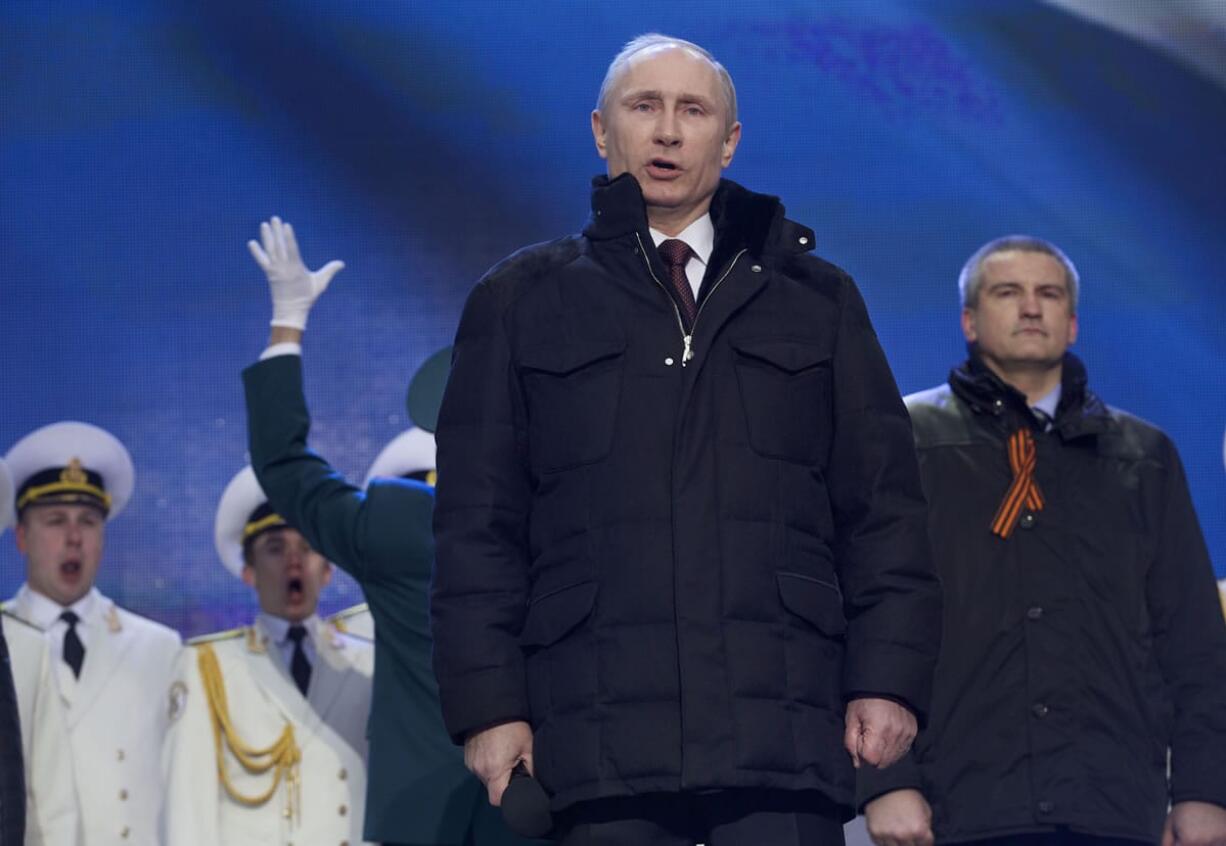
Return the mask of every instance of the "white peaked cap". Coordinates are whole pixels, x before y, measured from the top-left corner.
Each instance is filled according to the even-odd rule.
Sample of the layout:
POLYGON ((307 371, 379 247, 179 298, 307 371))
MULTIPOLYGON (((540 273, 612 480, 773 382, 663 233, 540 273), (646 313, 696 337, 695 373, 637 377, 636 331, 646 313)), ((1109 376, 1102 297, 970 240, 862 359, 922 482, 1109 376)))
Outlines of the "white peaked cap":
POLYGON ((14 516, 14 487, 12 477, 6 463, 0 458, 0 535, 10 525, 14 516))
POLYGON ((378 455, 368 470, 364 484, 368 485, 374 477, 401 477, 414 472, 435 470, 436 466, 436 449, 434 436, 419 428, 414 427, 403 432, 388 443, 378 455))
POLYGON ((5 457, 15 490, 19 492, 31 477, 49 470, 77 465, 84 470, 98 474, 109 501, 108 520, 122 513, 133 492, 135 469, 129 452, 115 436, 100 427, 77 421, 63 421, 44 426, 26 435, 11 448, 5 457))
POLYGON ((219 501, 215 518, 214 539, 216 550, 222 563, 233 575, 240 577, 244 566, 243 547, 249 520, 255 510, 268 501, 251 467, 247 465, 233 477, 226 487, 219 501))

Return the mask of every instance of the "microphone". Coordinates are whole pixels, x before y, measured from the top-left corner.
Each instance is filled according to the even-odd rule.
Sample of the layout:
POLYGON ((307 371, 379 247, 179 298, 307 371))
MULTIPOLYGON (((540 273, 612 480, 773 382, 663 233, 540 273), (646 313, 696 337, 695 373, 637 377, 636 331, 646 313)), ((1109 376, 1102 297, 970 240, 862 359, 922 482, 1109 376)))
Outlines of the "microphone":
POLYGON ((553 826, 548 797, 539 782, 532 777, 522 760, 516 764, 511 773, 510 781, 502 796, 501 805, 503 819, 508 828, 515 834, 529 838, 540 838, 549 833, 553 826))

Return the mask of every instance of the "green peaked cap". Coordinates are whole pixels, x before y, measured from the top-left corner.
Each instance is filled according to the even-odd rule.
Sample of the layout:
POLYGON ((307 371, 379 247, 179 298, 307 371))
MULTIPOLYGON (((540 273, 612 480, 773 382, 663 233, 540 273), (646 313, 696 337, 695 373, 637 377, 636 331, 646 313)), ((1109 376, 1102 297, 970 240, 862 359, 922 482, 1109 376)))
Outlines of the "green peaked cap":
POLYGON ((432 355, 421 365, 411 380, 406 399, 408 415, 415 426, 432 433, 436 431, 440 406, 451 365, 452 347, 448 346, 432 355))

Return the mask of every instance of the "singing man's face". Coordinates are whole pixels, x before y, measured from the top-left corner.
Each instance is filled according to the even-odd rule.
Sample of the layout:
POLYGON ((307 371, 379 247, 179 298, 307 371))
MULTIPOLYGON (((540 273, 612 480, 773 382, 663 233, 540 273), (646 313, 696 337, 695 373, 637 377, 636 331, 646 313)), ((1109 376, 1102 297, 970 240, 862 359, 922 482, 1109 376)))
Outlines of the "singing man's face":
POLYGON ((245 553, 245 565, 242 571, 243 581, 256 590, 261 610, 270 615, 295 623, 306 619, 315 612, 321 591, 331 579, 332 567, 321 555, 313 550, 298 531, 285 527, 265 532, 250 542, 245 553))
POLYGON ((706 211, 724 170, 731 162, 742 130, 739 123, 729 123, 728 107, 716 69, 704 58, 683 47, 664 45, 635 54, 611 85, 603 108, 592 112, 592 127, 598 152, 606 161, 610 178, 630 172, 638 182, 650 214, 653 208, 667 210, 673 217, 694 219, 706 211))
POLYGON ((1023 366, 1051 367, 1059 364, 1066 350, 1076 341, 1078 327, 1064 266, 1054 257, 1044 253, 1008 249, 990 256, 982 264, 982 279, 975 305, 963 308, 962 327, 967 341, 976 344, 980 355, 989 362, 1007 370, 1023 366))
POLYGON ((27 582, 31 588, 62 606, 67 607, 79 600, 92 588, 99 568, 103 552, 106 518, 100 509, 91 505, 71 504, 30 505, 24 510, 18 522, 15 533, 18 550, 25 557, 27 582))

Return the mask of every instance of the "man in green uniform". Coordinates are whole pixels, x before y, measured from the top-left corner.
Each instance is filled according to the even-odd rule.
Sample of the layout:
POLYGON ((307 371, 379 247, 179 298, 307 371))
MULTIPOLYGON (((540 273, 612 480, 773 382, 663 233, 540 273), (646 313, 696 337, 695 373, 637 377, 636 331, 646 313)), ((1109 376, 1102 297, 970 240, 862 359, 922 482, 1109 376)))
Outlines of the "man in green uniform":
MULTIPOLYGON (((431 647, 428 624, 428 588, 433 557, 432 520, 433 488, 422 480, 394 478, 373 479, 365 491, 351 485, 306 446, 310 423, 302 386, 301 342, 311 306, 343 264, 335 261, 312 273, 302 263, 292 228, 275 217, 261 225, 261 242, 248 242, 254 258, 268 276, 274 311, 269 345, 258 363, 243 372, 247 402, 251 464, 273 507, 321 553, 353 576, 364 590, 375 625, 376 639, 374 688, 369 731, 370 752, 364 838, 386 844, 526 844, 508 831, 486 799, 482 785, 469 773, 443 727, 430 660, 431 647)), ((442 386, 436 392, 434 418, 442 386)))

